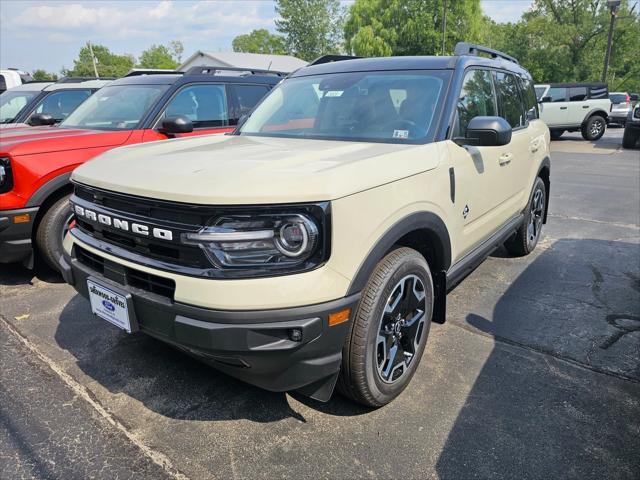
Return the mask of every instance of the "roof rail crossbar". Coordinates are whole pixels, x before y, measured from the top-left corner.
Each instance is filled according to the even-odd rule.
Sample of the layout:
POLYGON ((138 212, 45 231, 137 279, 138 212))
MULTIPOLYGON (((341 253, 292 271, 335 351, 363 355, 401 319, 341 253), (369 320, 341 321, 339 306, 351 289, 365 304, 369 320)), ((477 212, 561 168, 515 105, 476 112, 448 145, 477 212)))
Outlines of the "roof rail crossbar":
POLYGON ((338 55, 323 55, 314 60, 315 61, 310 62, 308 66, 317 65, 334 62, 362 58, 358 56, 338 55))
POLYGON ((55 83, 62 83, 60 84, 69 83, 77 83, 86 81, 99 80, 113 80, 116 78, 114 77, 63 77, 58 79, 55 83))
POLYGON ((126 77, 130 77, 146 75, 171 74, 182 74, 185 72, 177 70, 159 69, 133 69, 123 76, 126 77))
POLYGON ((235 67, 213 66, 195 66, 188 69, 184 74, 191 75, 214 75, 218 72, 230 71, 235 72, 247 72, 253 75, 270 75, 281 76, 283 77, 289 74, 288 72, 261 69, 247 68, 235 67))
POLYGON ((480 53, 484 53, 489 55, 493 58, 501 58, 506 60, 517 64, 519 63, 517 59, 509 55, 499 51, 480 45, 472 44, 465 42, 460 42, 455 45, 454 53, 456 56, 465 55, 472 55, 479 56, 480 53))

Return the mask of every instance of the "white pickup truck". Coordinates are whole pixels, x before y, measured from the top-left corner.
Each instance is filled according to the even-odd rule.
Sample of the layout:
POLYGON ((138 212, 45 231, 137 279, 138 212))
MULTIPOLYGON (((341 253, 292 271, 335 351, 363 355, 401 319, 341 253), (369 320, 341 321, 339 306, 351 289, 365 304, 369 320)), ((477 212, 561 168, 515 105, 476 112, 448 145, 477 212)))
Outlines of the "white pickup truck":
POLYGON ((0 93, 12 88, 19 86, 27 82, 33 81, 33 79, 29 73, 12 68, 4 70, 0 70, 0 93))

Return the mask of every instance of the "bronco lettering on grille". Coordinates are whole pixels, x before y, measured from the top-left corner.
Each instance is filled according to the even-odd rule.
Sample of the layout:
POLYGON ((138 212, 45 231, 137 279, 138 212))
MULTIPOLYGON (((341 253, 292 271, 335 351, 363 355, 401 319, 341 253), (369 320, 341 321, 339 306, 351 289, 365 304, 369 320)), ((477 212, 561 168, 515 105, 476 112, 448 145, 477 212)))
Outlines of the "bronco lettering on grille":
POLYGON ((133 222, 108 215, 88 209, 78 205, 72 204, 73 212, 84 220, 108 226, 123 231, 129 231, 142 236, 152 236, 158 239, 170 241, 173 239, 173 233, 171 230, 155 227, 133 222))

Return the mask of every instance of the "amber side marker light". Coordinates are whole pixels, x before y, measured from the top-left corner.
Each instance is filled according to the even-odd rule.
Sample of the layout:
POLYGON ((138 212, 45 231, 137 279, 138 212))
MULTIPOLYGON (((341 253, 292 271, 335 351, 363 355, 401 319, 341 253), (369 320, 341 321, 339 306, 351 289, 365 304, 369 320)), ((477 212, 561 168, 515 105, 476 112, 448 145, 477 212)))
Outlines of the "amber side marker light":
POLYGON ((30 214, 26 213, 28 214, 15 215, 13 218, 13 223, 17 224, 20 223, 26 223, 30 221, 30 214))
POLYGON ((347 308, 340 311, 330 314, 328 321, 329 326, 334 326, 348 321, 350 315, 351 309, 347 308))

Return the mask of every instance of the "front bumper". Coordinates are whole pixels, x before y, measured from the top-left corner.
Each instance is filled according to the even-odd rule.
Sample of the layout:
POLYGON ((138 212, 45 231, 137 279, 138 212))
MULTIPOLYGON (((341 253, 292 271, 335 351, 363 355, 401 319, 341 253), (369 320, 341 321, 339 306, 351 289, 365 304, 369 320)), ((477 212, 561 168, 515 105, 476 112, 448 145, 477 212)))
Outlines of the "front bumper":
POLYGON ((32 243, 31 238, 38 207, 29 208, 0 211, 0 263, 11 263, 21 261, 31 256, 32 252, 32 243), (16 217, 28 215, 28 221, 15 223, 16 217))
POLYGON ((63 276, 81 295, 88 297, 87 281, 89 277, 117 291, 131 295, 134 316, 141 331, 171 344, 204 361, 217 369, 246 382, 271 391, 286 391, 297 390, 319 400, 329 400, 342 360, 342 348, 351 320, 330 327, 327 320, 330 314, 350 307, 352 317, 359 298, 359 294, 329 302, 293 308, 239 311, 217 310, 187 305, 133 286, 116 283, 80 261, 72 250, 70 256, 66 251, 60 262, 63 276), (302 330, 302 339, 297 341, 290 340, 291 329, 302 330))

